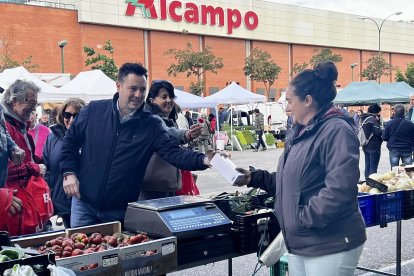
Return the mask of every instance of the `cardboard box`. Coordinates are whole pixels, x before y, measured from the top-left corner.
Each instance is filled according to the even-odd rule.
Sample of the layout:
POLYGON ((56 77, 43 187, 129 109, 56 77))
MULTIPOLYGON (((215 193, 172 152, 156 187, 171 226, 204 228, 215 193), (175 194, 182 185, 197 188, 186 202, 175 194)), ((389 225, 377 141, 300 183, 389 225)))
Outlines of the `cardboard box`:
POLYGON ((177 268, 177 241, 176 237, 167 237, 140 244, 120 248, 121 252, 122 268, 122 275, 127 276, 134 275, 162 275, 174 270, 177 268), (148 255, 150 251, 156 253, 153 255, 148 255))
MULTIPOLYGON (((76 275, 117 275, 121 275, 120 254, 119 247, 101 252, 97 252, 83 255, 64 258, 60 259, 56 259, 56 265, 67 268, 75 272, 76 275)), ((81 232, 90 234, 98 231, 104 234, 110 233, 108 232, 104 233, 103 231, 108 231, 118 224, 120 230, 120 225, 118 222, 114 224, 103 224, 102 228, 98 228, 102 225, 95 225, 93 226, 68 229, 64 232, 38 235, 12 240, 12 243, 20 245, 23 248, 31 247, 36 248, 44 244, 46 241, 54 239, 58 237, 70 237, 69 233, 81 232)))
MULTIPOLYGON (((176 237, 168 237, 144 243, 118 248, 109 249, 102 252, 98 252, 77 256, 64 258, 56 260, 56 264, 74 271, 76 275, 126 275, 160 275, 176 269, 177 265, 177 241, 176 237)), ((121 224, 118 222, 110 222, 96 225, 67 229, 63 232, 33 236, 14 240, 12 242, 19 245, 24 248, 29 247, 38 247, 42 245, 47 241, 59 237, 69 237, 73 234, 79 232, 88 235, 98 232, 104 235, 110 235, 121 232, 121 224)))
POLYGON ((214 169, 218 171, 230 184, 234 184, 234 182, 240 177, 244 177, 242 176, 244 175, 236 170, 236 166, 229 158, 222 156, 219 154, 215 154, 210 163, 214 169))

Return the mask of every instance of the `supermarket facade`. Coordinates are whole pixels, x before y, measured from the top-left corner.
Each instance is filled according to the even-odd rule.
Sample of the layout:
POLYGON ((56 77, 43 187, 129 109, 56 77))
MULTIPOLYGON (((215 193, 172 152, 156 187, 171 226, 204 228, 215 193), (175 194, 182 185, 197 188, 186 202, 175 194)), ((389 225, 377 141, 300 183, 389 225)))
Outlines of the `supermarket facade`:
MULTIPOLYGON (((186 77, 185 73, 174 77, 168 76, 166 68, 175 60, 163 53, 171 48, 184 49, 189 41, 195 50, 210 46, 216 56, 223 58, 224 68, 218 71, 218 74, 206 73, 204 77, 207 95, 222 89, 229 81, 235 81, 250 90, 260 94, 264 93, 263 85, 249 80, 243 73, 244 62, 251 50, 257 47, 269 52, 274 60, 282 69, 279 77, 269 95, 270 99, 277 98, 289 82, 291 68, 294 64, 309 61, 315 48, 331 48, 334 53, 342 55, 343 59, 338 65, 339 73, 338 85, 343 87, 353 80, 362 80, 358 74, 364 69, 365 63, 378 49, 378 28, 372 21, 361 20, 360 16, 319 10, 258 0, 241 0, 237 1, 223 0, 210 1, 202 0, 181 1, 161 0, 57 0, 50 2, 15 0, 0 1, 1 24, 0 37, 4 46, 5 40, 15 42, 15 55, 21 59, 33 55, 33 62, 39 65, 38 72, 56 73, 61 71, 61 50, 58 46, 58 41, 67 40, 68 44, 64 48, 64 60, 65 72, 74 75, 90 68, 84 67, 85 55, 82 49, 85 45, 95 48, 100 48, 106 40, 110 40, 115 48, 114 59, 118 65, 128 61, 141 62, 149 69, 149 79, 170 79, 176 87, 188 91, 191 80, 195 82, 195 77, 186 77), (352 73, 351 64, 357 64, 352 73)), ((381 49, 387 61, 405 71, 407 63, 414 61, 414 24, 387 20, 381 30, 381 49)), ((381 78, 382 83, 393 81, 394 76, 381 78)))

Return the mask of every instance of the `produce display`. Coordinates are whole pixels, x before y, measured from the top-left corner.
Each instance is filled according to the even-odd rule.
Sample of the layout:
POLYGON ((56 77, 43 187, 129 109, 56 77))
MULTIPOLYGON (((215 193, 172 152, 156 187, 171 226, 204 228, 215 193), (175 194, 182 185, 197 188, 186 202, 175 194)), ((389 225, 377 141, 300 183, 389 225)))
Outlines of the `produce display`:
POLYGON ((24 257, 24 253, 20 250, 19 249, 15 249, 9 248, 11 249, 5 249, 0 251, 0 263, 12 260, 16 260, 21 259, 24 257))
MULTIPOLYGON (((383 174, 377 173, 369 175, 369 178, 387 186, 388 188, 388 192, 391 192, 414 189, 414 174, 410 172, 402 172, 397 175, 394 171, 389 171, 383 174)), ((381 192, 378 188, 373 188, 364 182, 365 183, 358 184, 358 191, 362 193, 376 194, 380 194, 381 192)))
MULTIPOLYGON (((36 250, 43 254, 54 250, 56 259, 86 254, 103 251, 114 248, 121 247, 142 243, 150 241, 149 237, 145 234, 129 235, 121 233, 116 233, 112 235, 104 235, 100 233, 94 233, 88 236, 83 233, 74 233, 69 238, 59 237, 46 242, 36 250)), ((145 255, 152 255, 157 252, 149 251, 145 255)))

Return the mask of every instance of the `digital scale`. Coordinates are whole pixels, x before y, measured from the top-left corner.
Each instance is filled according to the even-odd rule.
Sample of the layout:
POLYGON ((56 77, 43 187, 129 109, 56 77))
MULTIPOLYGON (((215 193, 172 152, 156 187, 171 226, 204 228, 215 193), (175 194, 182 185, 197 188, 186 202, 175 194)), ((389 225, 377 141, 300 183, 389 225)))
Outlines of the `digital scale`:
POLYGON ((124 222, 125 229, 132 232, 137 231, 141 231, 151 235, 163 237, 174 236, 178 238, 186 238, 206 235, 220 233, 230 230, 232 223, 210 199, 197 196, 177 196, 129 203, 127 209, 124 222))

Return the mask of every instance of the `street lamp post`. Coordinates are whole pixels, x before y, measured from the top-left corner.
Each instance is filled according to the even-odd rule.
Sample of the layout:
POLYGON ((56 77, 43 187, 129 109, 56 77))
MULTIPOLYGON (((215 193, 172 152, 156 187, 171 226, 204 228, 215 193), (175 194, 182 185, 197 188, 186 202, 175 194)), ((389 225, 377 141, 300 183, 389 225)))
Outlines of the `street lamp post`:
POLYGON ((64 48, 68 43, 68 41, 67 40, 63 40, 59 42, 58 45, 60 47, 61 51, 61 70, 63 74, 64 72, 64 48))
POLYGON ((352 63, 351 66, 352 82, 354 81, 354 77, 353 70, 354 72, 354 67, 357 67, 358 65, 358 63, 352 63))
POLYGON ((378 31, 378 52, 381 53, 381 32, 383 25, 386 20, 392 16, 397 15, 399 15, 403 13, 404 12, 396 12, 388 16, 380 23, 379 25, 377 21, 369 17, 365 17, 361 19, 364 20, 369 20, 375 23, 376 26, 378 31))

